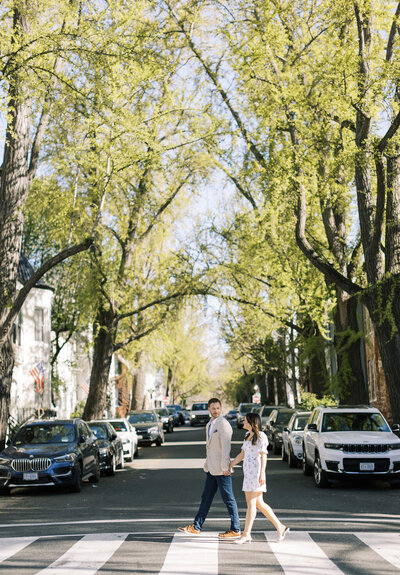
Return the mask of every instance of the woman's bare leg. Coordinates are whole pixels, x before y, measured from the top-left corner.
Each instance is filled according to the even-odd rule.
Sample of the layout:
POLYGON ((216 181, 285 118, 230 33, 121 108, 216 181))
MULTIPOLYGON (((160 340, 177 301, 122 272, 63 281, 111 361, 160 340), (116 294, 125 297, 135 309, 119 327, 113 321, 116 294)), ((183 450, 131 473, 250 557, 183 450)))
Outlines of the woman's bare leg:
MULTIPOLYGON (((279 536, 284 532, 285 526, 277 517, 270 506, 264 502, 262 493, 258 493, 256 500, 256 508, 260 510, 269 521, 274 525, 277 530, 279 536)), ((246 522, 247 520, 247 514, 246 516, 246 522)))
POLYGON ((244 531, 243 532, 243 536, 250 536, 253 524, 257 513, 257 509, 256 505, 257 497, 260 494, 256 492, 245 492, 247 507, 245 523, 244 531))

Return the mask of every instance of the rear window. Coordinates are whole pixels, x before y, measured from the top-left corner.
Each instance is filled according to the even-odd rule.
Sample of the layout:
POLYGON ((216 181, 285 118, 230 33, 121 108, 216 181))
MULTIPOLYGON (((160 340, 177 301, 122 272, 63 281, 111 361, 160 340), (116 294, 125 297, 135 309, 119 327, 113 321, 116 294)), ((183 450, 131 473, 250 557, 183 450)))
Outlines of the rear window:
POLYGON ((278 412, 277 418, 276 422, 279 424, 286 425, 289 421, 291 418, 293 414, 293 412, 285 412, 281 411, 283 412, 278 412))
POLYGON ((196 403, 192 405, 192 411, 207 410, 208 410, 208 403, 206 402, 202 403, 196 403))
POLYGON ((111 421, 110 423, 117 432, 127 431, 127 427, 125 422, 121 422, 111 421))
POLYGON ((254 406, 254 404, 250 403, 248 404, 241 404, 240 406, 240 410, 239 410, 241 414, 250 413, 254 406))

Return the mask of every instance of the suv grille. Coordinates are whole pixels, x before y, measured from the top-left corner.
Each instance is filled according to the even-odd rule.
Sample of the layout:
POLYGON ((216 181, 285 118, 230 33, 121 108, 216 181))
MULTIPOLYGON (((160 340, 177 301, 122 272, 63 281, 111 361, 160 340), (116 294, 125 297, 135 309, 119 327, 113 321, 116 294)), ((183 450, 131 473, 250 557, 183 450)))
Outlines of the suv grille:
POLYGON ((384 453, 388 451, 390 447, 388 444, 342 444, 341 449, 346 453, 384 453))
POLYGON ((48 469, 51 465, 51 460, 48 458, 35 458, 33 459, 16 459, 11 463, 11 467, 17 472, 40 471, 44 471, 48 469))
MULTIPOLYGON (((390 459, 386 458, 379 459, 365 458, 343 458, 343 467, 344 471, 351 472, 364 473, 364 471, 360 471, 360 463, 374 463, 374 468, 373 472, 389 472, 390 459)), ((366 471, 370 474, 371 472, 366 471)))

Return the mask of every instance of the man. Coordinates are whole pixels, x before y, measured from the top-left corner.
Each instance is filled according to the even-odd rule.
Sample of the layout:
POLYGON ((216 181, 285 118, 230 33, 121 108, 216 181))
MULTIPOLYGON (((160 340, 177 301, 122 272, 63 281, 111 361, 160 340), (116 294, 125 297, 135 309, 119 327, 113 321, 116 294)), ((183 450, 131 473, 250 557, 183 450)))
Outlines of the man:
POLYGON ((203 469, 206 473, 206 477, 200 505, 193 524, 178 528, 182 532, 193 535, 199 535, 215 495, 218 489, 227 508, 231 521, 230 529, 223 533, 218 534, 220 539, 235 539, 241 535, 238 511, 232 488, 232 481, 229 469, 232 431, 232 427, 222 415, 222 406, 219 398, 213 398, 208 401, 208 409, 212 418, 206 426, 206 461, 203 469))

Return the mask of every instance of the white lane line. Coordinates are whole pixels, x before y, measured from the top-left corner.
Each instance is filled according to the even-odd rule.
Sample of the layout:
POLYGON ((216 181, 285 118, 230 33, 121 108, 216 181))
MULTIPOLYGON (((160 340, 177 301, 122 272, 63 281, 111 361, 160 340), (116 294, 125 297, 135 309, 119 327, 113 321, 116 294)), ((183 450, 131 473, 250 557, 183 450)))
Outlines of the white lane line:
POLYGON ((0 562, 4 561, 38 539, 38 537, 20 537, 16 538, 0 538, 0 562))
POLYGON ((367 545, 374 551, 387 561, 399 569, 400 569, 400 533, 387 533, 383 532, 375 533, 361 533, 357 532, 355 534, 361 541, 367 545))
POLYGON ((35 575, 76 575, 77 573, 85 575, 94 575, 111 557, 125 540, 128 534, 124 533, 112 534, 109 533, 105 534, 93 534, 87 535, 75 544, 65 553, 53 563, 39 572, 35 575))
MULTIPOLYGON (((95 520, 64 521, 62 522, 46 522, 14 523, 0 524, 0 529, 3 528, 33 527, 73 525, 100 524, 127 524, 131 523, 135 524, 146 523, 172 523, 178 525, 182 523, 187 524, 193 521, 193 516, 188 517, 160 518, 111 519, 107 518, 95 520)), ((372 516, 370 518, 344 517, 315 517, 293 516, 287 516, 283 513, 280 513, 280 517, 290 524, 290 522, 310 522, 349 523, 369 524, 373 523, 394 524, 400 524, 400 519, 398 515, 396 516, 389 515, 377 518, 372 516)), ((219 518, 207 518, 207 522, 226 522, 226 516, 219 518)), ((255 521, 265 521, 265 517, 257 517, 255 521)))
POLYGON ((342 571, 331 561, 318 545, 312 539, 307 533, 293 532, 289 533, 285 540, 280 543, 274 543, 277 536, 275 532, 264 532, 266 538, 275 556, 279 562, 286 575, 344 575, 342 571))
POLYGON ((132 464, 132 468, 136 470, 155 470, 164 469, 202 469, 205 462, 205 457, 201 458, 179 459, 167 458, 169 459, 152 459, 140 460, 136 461, 132 464))
POLYGON ((159 575, 218 575, 218 536, 217 532, 209 532, 195 536, 189 536, 182 533, 175 534, 166 556, 164 563, 159 575))

